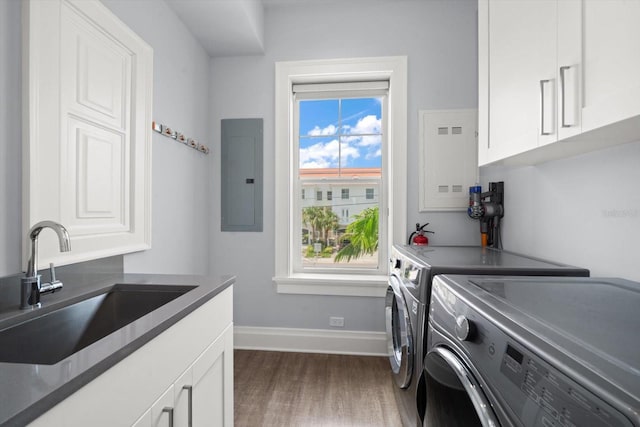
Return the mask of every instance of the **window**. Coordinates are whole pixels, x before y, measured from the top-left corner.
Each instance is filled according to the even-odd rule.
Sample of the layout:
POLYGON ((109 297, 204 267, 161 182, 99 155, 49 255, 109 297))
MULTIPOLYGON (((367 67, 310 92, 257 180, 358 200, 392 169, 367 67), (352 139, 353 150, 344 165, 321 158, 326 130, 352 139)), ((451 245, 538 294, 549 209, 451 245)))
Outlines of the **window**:
POLYGON ((387 280, 387 250, 392 243, 404 243, 406 232, 406 57, 288 62, 276 63, 276 222, 275 239, 276 281, 278 292, 316 294, 385 296, 387 280), (336 260, 337 254, 350 244, 353 249, 358 243, 357 227, 350 225, 362 218, 366 210, 369 215, 374 211, 377 222, 377 247, 373 245, 359 255, 336 260), (303 199, 299 197, 303 188, 327 192, 327 201, 303 199), (332 193, 340 189, 340 200, 333 200, 332 193))
POLYGON ((317 196, 314 204, 304 203, 300 200, 291 200, 297 215, 292 216, 291 227, 295 230, 310 230, 309 243, 294 241, 292 251, 292 262, 293 272, 306 273, 377 273, 386 262, 386 248, 378 248, 379 236, 386 234, 387 221, 379 221, 380 201, 367 200, 365 193, 370 186, 379 187, 386 174, 383 164, 383 155, 386 145, 387 82, 375 82, 363 84, 293 85, 294 107, 294 124, 293 149, 299 160, 294 165, 294 170, 297 175, 294 185, 309 188, 341 186, 341 204, 329 204, 323 201, 322 191, 316 191, 317 196))
POLYGON ((304 187, 301 191, 301 199, 304 200, 305 198, 305 191, 304 187))
POLYGON ((367 188, 366 191, 366 197, 365 195, 366 200, 373 200, 374 198, 374 189, 372 188, 367 188))

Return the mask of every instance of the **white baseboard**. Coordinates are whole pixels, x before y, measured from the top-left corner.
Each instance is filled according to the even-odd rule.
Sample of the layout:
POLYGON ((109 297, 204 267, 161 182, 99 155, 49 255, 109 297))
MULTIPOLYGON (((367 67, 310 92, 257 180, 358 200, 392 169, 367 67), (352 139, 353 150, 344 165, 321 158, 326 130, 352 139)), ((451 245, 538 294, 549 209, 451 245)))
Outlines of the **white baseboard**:
POLYGON ((386 332, 354 331, 282 328, 234 326, 234 348, 243 349, 332 354, 366 355, 387 356, 386 332))

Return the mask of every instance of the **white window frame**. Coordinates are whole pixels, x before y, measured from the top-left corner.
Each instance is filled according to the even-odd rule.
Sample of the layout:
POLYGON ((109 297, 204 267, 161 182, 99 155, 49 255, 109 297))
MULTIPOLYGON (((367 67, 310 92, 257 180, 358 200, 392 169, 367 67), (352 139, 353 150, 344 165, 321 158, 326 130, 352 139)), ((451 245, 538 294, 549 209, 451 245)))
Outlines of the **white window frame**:
POLYGON ((275 275, 273 279, 279 293, 369 296, 384 297, 387 285, 387 265, 381 265, 377 274, 294 273, 292 266, 291 251, 293 238, 290 221, 294 216, 292 199, 296 153, 292 142, 294 125, 293 120, 294 109, 293 84, 326 83, 353 81, 389 80, 387 157, 389 161, 387 192, 388 219, 387 236, 381 240, 387 245, 403 243, 406 231, 407 189, 406 167, 407 163, 407 56, 385 57, 276 62, 275 75, 275 185, 275 275))

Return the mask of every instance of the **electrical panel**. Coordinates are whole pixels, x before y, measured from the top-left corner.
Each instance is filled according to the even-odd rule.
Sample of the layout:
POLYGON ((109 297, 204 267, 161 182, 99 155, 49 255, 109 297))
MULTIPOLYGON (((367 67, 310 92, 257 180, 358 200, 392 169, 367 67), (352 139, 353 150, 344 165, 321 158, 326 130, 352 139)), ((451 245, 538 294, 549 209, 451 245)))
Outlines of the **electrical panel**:
POLYGON ((222 119, 221 124, 221 231, 246 231, 261 232, 263 228, 263 119, 222 119))

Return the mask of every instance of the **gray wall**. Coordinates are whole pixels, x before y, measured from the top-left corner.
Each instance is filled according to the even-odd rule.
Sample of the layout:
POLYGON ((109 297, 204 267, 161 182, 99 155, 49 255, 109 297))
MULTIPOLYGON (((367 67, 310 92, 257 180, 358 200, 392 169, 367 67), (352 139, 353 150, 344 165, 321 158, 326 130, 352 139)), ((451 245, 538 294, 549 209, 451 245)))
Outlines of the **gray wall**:
MULTIPOLYGON (((179 144, 158 134, 153 135, 153 249, 125 256, 125 271, 130 272, 186 273, 208 273, 211 158, 179 144)), ((132 1, 120 0, 104 0, 105 4, 154 49, 154 89, 153 116, 156 121, 167 124, 209 145, 209 59, 208 55, 163 1, 147 0, 132 1)), ((21 235, 21 178, 20 156, 21 144, 21 77, 20 59, 21 49, 20 0, 1 0, 0 5, 0 165, 3 175, 0 185, 0 277, 20 272, 21 235)))
POLYGON ((0 4, 0 177, 0 276, 10 275, 20 272, 21 268, 21 185, 21 85, 21 30, 20 23, 21 9, 19 0, 2 0, 0 4))
POLYGON ((516 168, 490 167, 483 169, 481 174, 483 185, 490 181, 505 180, 505 218, 503 224, 503 240, 504 248, 591 269, 592 276, 614 276, 640 281, 640 246, 640 190, 640 141, 629 144, 535 166, 516 168))
MULTIPOLYGON (((211 156, 200 153, 164 136, 153 133, 153 201, 152 250, 126 255, 124 266, 126 272, 145 272, 191 274, 208 274, 211 177, 211 156)), ((152 0, 102 0, 105 4, 154 49, 154 86, 153 117, 155 121, 165 124, 209 146, 212 142, 209 136, 209 56, 180 20, 164 1, 152 0)))
POLYGON ((328 316, 344 316, 346 330, 384 331, 383 298, 305 296, 277 294, 271 279, 274 274, 274 71, 276 61, 376 56, 408 55, 409 68, 408 177, 408 224, 429 221, 436 233, 434 243, 478 243, 477 225, 461 214, 418 214, 418 109, 474 108, 477 104, 477 42, 476 1, 465 1, 425 1, 355 2, 334 7, 306 2, 302 5, 270 6, 265 10, 265 56, 211 59, 211 99, 215 171, 212 204, 212 270, 238 275, 235 289, 234 320, 237 325, 328 329, 328 316), (219 139, 221 118, 264 117, 264 217, 265 231, 261 233, 220 233, 219 139))

